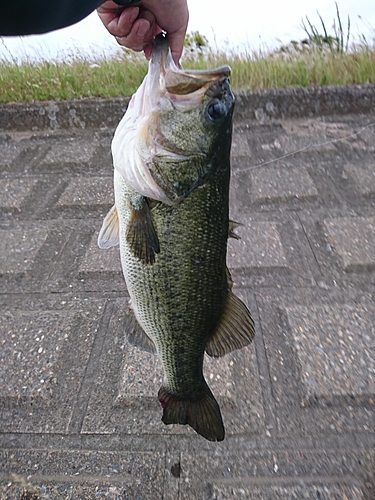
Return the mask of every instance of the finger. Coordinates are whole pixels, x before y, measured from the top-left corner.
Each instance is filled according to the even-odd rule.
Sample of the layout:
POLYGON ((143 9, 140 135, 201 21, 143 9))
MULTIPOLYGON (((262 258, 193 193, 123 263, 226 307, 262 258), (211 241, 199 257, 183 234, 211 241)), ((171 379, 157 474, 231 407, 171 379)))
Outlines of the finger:
POLYGON ((149 43, 145 45, 143 49, 145 57, 149 60, 151 56, 152 50, 154 45, 155 39, 158 34, 162 33, 163 30, 158 26, 155 23, 154 30, 154 35, 153 40, 149 43))
POLYGON ((116 10, 98 11, 99 16, 104 25, 110 33, 114 36, 127 36, 130 32, 134 23, 137 18, 139 14, 139 7, 130 7, 125 9, 117 8, 116 10))
POLYGON ((127 36, 121 37, 116 37, 116 39, 119 44, 135 51, 142 51, 146 45, 150 44, 153 37, 153 32, 148 21, 146 20, 138 20, 134 24, 131 31, 127 36))
POLYGON ((153 44, 149 43, 151 44, 147 44, 143 49, 145 57, 149 60, 151 56, 153 45, 153 44))
POLYGON ((148 45, 153 43, 155 35, 155 19, 153 15, 150 11, 142 10, 138 19, 134 23, 130 32, 127 36, 123 37, 116 37, 119 44, 136 51, 141 51, 148 45))
POLYGON ((168 34, 167 33, 167 37, 169 44, 170 48, 172 57, 175 62, 175 63, 179 65, 179 61, 181 57, 183 49, 186 29, 183 29, 183 30, 168 34))

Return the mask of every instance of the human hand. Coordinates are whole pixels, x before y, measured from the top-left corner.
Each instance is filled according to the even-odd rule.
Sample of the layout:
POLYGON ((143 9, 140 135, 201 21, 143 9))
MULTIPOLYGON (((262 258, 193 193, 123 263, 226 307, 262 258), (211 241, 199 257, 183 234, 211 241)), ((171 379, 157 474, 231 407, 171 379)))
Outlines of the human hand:
POLYGON ((187 28, 188 20, 188 9, 186 0, 142 0, 138 6, 121 7, 111 0, 106 0, 97 10, 100 18, 107 29, 111 34, 115 36, 119 44, 136 51, 144 50, 146 57, 150 56, 155 37, 163 30, 166 31, 173 58, 177 64, 182 54, 184 40, 187 28))

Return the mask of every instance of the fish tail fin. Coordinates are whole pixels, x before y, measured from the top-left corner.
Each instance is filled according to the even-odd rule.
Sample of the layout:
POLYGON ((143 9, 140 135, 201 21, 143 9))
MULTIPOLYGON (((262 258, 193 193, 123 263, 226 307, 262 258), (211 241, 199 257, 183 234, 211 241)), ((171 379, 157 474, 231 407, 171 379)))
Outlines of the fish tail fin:
POLYGON ((219 405, 205 381, 203 388, 199 395, 189 399, 181 398, 171 392, 165 387, 161 387, 158 394, 158 398, 163 408, 163 412, 162 421, 166 424, 176 424, 189 425, 199 434, 210 441, 222 441, 225 436, 225 431, 219 405))

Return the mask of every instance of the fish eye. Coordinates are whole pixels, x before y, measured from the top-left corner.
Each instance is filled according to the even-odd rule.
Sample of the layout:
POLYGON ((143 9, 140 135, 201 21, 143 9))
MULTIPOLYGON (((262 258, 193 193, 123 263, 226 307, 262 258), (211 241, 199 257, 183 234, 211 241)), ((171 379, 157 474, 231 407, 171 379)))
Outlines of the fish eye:
POLYGON ((226 108, 223 102, 217 99, 215 99, 208 105, 207 109, 207 113, 209 117, 212 121, 216 120, 222 117, 226 114, 226 108))

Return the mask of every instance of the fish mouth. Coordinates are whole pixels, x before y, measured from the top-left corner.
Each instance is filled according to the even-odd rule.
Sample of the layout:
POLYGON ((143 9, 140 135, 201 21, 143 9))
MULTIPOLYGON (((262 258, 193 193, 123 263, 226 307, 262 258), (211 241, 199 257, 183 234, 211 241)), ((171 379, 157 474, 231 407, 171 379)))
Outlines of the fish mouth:
POLYGON ((184 101, 184 97, 189 96, 190 108, 193 103, 191 99, 195 93, 196 104, 201 102, 206 91, 216 82, 224 78, 229 78, 231 73, 231 69, 228 65, 224 65, 217 68, 206 70, 193 70, 183 69, 181 65, 177 65, 173 60, 167 39, 162 33, 156 37, 149 65, 149 94, 153 100, 163 95, 168 94, 172 101, 184 101))
POLYGON ((173 61, 167 38, 161 34, 156 37, 146 77, 130 101, 127 111, 117 128, 112 143, 114 167, 134 190, 143 196, 172 206, 178 203, 205 178, 199 167, 195 174, 186 174, 187 179, 181 184, 184 188, 183 192, 170 188, 170 182, 165 180, 164 169, 170 170, 177 166, 191 164, 201 165, 205 163, 205 157, 211 150, 211 143, 217 135, 223 134, 227 137, 227 118, 231 117, 234 101, 229 85, 230 67, 226 65, 211 70, 186 70, 173 61), (222 124, 226 131, 219 130, 222 124))

